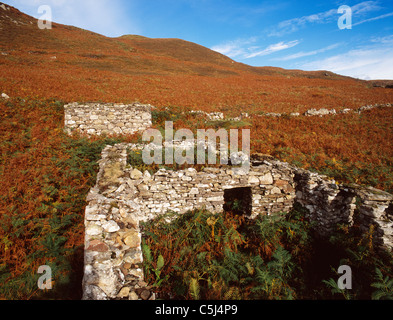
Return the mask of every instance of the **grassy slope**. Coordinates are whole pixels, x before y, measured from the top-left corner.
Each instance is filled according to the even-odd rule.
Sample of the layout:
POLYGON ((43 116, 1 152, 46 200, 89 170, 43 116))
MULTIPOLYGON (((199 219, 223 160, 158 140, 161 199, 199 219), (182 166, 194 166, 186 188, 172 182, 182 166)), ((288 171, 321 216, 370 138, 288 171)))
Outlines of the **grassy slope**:
POLYGON ((82 100, 87 101, 126 102, 137 100, 159 106, 174 105, 209 110, 228 108, 238 111, 253 105, 258 110, 269 112, 281 112, 304 111, 313 107, 318 108, 326 107, 339 109, 345 107, 359 107, 365 104, 392 102, 393 91, 380 88, 374 88, 367 82, 339 76, 329 72, 308 72, 268 67, 255 68, 234 61, 225 56, 199 45, 179 39, 153 39, 137 36, 125 36, 117 38, 109 38, 84 30, 54 23, 52 30, 39 30, 34 19, 14 9, 10 11, 0 10, 0 21, 2 29, 0 36, 0 51, 8 53, 0 56, 2 74, 0 78, 0 88, 12 96, 37 95, 43 98, 56 98, 68 101, 82 100))

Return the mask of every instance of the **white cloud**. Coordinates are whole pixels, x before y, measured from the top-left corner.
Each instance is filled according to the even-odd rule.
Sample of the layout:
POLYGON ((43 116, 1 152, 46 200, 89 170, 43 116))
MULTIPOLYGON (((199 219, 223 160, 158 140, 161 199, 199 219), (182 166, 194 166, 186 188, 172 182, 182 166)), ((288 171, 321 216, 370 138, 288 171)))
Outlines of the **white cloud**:
POLYGON ((245 58, 253 58, 259 56, 263 56, 271 54, 275 52, 276 52, 291 48, 299 44, 300 42, 299 40, 296 40, 285 43, 286 42, 281 42, 268 46, 266 49, 254 52, 246 55, 245 58))
MULTIPOLYGON (((281 22, 269 32, 268 36, 278 36, 278 37, 295 32, 309 24, 319 24, 330 23, 336 21, 340 15, 338 12, 338 6, 337 8, 331 9, 327 11, 305 16, 299 18, 295 18, 287 20, 281 22)), ((377 1, 365 1, 355 5, 351 7, 353 16, 363 16, 369 12, 381 9, 377 1)))
POLYGON ((272 60, 279 61, 285 61, 292 60, 305 57, 319 54, 336 48, 341 44, 337 43, 332 45, 331 45, 324 48, 307 52, 301 52, 290 55, 284 57, 272 59, 272 60))
POLYGON ((119 1, 103 0, 14 0, 14 6, 17 6, 21 10, 39 19, 38 9, 40 5, 48 5, 52 8, 53 21, 62 24, 71 25, 108 36, 118 36, 133 33, 139 33, 140 31, 134 20, 129 18, 125 13, 124 6, 119 1))
POLYGON ((373 38, 372 37, 371 42, 376 43, 387 45, 393 45, 393 35, 388 35, 388 36, 373 38))
POLYGON ((374 79, 393 79, 393 70, 391 66, 393 65, 393 47, 368 47, 349 51, 343 54, 336 55, 331 57, 306 63, 300 66, 306 70, 328 70, 339 74, 353 77, 367 80, 374 79))
POLYGON ((379 16, 367 19, 364 20, 353 24, 352 26, 356 26, 361 24, 374 21, 386 18, 392 16, 393 16, 393 12, 385 14, 379 16))
POLYGON ((362 15, 367 13, 371 11, 374 11, 382 9, 383 8, 379 6, 378 1, 365 1, 351 7, 353 13, 358 15, 362 15))
POLYGON ((286 42, 281 42, 274 44, 270 45, 266 48, 261 50, 261 47, 254 44, 258 41, 257 37, 253 37, 246 39, 240 39, 223 43, 215 46, 210 49, 219 52, 232 58, 238 57, 244 59, 254 58, 254 57, 267 55, 296 46, 301 42, 297 40, 286 42))
POLYGON ((298 31, 302 27, 309 23, 325 23, 331 19, 331 17, 337 14, 337 9, 331 9, 331 10, 324 12, 307 16, 304 16, 299 18, 295 18, 283 21, 278 24, 269 34, 269 36, 281 36, 292 33, 298 31))
POLYGON ((233 58, 241 56, 245 56, 249 50, 252 50, 253 46, 249 46, 257 41, 257 39, 255 36, 250 38, 244 39, 238 39, 231 41, 226 42, 212 47, 211 50, 213 50, 223 54, 231 58, 233 58))

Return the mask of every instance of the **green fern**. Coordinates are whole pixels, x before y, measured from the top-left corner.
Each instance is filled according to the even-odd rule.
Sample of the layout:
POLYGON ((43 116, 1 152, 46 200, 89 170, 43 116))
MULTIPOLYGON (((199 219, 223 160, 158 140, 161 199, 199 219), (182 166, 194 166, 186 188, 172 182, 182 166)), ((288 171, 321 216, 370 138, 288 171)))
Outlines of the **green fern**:
MULTIPOLYGON (((144 224, 144 233, 152 250, 156 253, 160 252, 168 260, 168 265, 160 270, 159 277, 169 276, 170 281, 165 282, 159 289, 176 294, 176 298, 209 299, 292 299, 295 294, 289 284, 295 265, 291 253, 285 249, 281 241, 286 234, 288 229, 298 230, 294 233, 289 231, 292 236, 291 240, 295 242, 300 238, 297 233, 301 228, 292 227, 296 222, 294 218, 287 222, 282 215, 265 217, 261 217, 256 221, 243 221, 227 213, 213 214, 205 210, 196 210, 175 216, 167 224, 165 216, 144 224), (260 243, 265 240, 272 242, 270 254, 259 253, 260 243), (174 261, 169 261, 172 256, 174 261)), ((153 264, 157 270, 161 263, 154 264, 155 258, 147 258, 144 263, 153 264)), ((150 276, 149 281, 154 282, 155 278, 150 276)), ((151 253, 144 248, 144 254, 151 253)), ((154 270, 150 268, 150 272, 154 274, 154 270)))
POLYGON ((291 256, 288 251, 287 251, 281 246, 279 246, 273 255, 273 259, 272 261, 268 263, 268 269, 274 273, 279 275, 280 279, 285 279, 285 278, 290 276, 292 272, 293 268, 293 263, 291 263, 291 256))
POLYGON ((225 290, 224 296, 224 300, 241 300, 241 293, 239 288, 237 287, 232 286, 225 290))
POLYGON ((159 255, 157 262, 157 264, 156 268, 157 272, 160 272, 164 265, 164 257, 163 259, 162 255, 159 255))
POLYGON ((198 280, 194 278, 191 278, 189 284, 189 293, 192 299, 197 300, 201 299, 200 298, 200 288, 198 280))
POLYGON ((293 299, 294 294, 291 288, 287 284, 289 278, 292 272, 293 267, 291 261, 291 255, 283 248, 280 245, 273 255, 273 260, 266 264, 262 264, 262 259, 255 259, 253 260, 259 264, 255 268, 257 284, 251 291, 256 294, 258 298, 267 299, 293 299))
POLYGON ((152 258, 151 251, 149 246, 145 244, 142 245, 142 250, 145 260, 150 263, 152 262, 152 258))
POLYGON ((336 280, 335 280, 331 278, 328 280, 322 280, 322 281, 327 287, 331 289, 331 293, 334 295, 338 294, 343 296, 346 300, 350 300, 354 297, 353 296, 348 290, 344 289, 340 289, 336 280))
POLYGON ((223 280, 227 283, 228 283, 232 281, 238 281, 239 279, 239 274, 241 269, 239 268, 241 264, 241 256, 227 248, 225 248, 224 251, 224 259, 222 262, 221 267, 222 265, 220 274, 223 280))
POLYGON ((372 293, 372 299, 375 300, 393 300, 393 279, 390 279, 388 276, 384 277, 380 269, 376 268, 376 277, 377 282, 372 283, 371 286, 377 289, 377 290, 372 293))
POLYGON ((162 255, 159 255, 156 263, 156 267, 153 267, 153 263, 154 261, 149 246, 145 244, 142 244, 142 252, 145 260, 144 269, 146 276, 148 276, 153 272, 155 276, 155 283, 152 285, 157 287, 161 285, 163 281, 167 280, 169 278, 169 274, 163 278, 161 278, 161 273, 165 263, 164 259, 162 255))

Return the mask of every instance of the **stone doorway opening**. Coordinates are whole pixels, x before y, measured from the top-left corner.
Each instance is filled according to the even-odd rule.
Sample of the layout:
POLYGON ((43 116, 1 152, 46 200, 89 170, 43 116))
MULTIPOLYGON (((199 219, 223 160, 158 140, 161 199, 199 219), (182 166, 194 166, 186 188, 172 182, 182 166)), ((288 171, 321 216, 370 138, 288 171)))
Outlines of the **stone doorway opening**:
POLYGON ((224 205, 223 209, 227 212, 231 212, 235 214, 242 215, 251 216, 252 212, 252 191, 251 187, 242 187, 229 189, 224 190, 224 205))

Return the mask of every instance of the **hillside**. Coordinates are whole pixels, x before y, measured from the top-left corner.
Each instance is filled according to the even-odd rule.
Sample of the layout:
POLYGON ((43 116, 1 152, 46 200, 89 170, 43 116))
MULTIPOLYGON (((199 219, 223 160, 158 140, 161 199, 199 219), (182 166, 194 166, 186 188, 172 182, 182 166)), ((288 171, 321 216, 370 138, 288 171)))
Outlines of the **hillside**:
MULTIPOLYGON (((10 99, 0 97, 0 299, 80 299, 83 261, 86 196, 96 182, 101 152, 105 146, 123 142, 140 142, 140 135, 85 138, 79 135, 69 136, 64 132, 64 105, 71 102, 98 101, 108 103, 118 102, 129 103, 136 101, 156 106, 152 114, 154 127, 162 130, 167 120, 174 121, 174 128, 189 128, 194 131, 205 128, 251 128, 251 151, 269 155, 298 167, 325 174, 337 181, 371 186, 393 193, 393 108, 375 108, 361 112, 339 113, 323 117, 290 116, 274 117, 261 116, 269 112, 280 113, 304 112, 310 109, 356 109, 365 105, 393 103, 392 81, 385 80, 368 82, 341 76, 328 71, 287 70, 274 67, 253 67, 240 63, 200 45, 179 39, 152 39, 135 35, 110 38, 85 30, 55 23, 50 31, 37 28, 37 20, 7 5, 0 3, 0 93, 6 93, 10 99), (55 289, 48 292, 37 289, 38 269, 40 265, 51 265, 55 289), (208 122, 196 113, 187 113, 190 109, 208 112, 222 111, 226 117, 238 117, 242 111, 251 116, 238 122, 227 120, 208 122)), ((363 240, 367 242, 366 249, 359 257, 368 256, 364 263, 369 265, 369 250, 374 250, 369 241, 373 234, 367 234, 363 240)), ((358 250, 360 242, 344 234, 345 241, 358 250)), ((293 230, 303 230, 297 224, 293 230)), ((385 275, 393 276, 390 270, 385 275)), ((308 274, 314 274, 315 267, 308 274)))
POLYGON ((318 108, 327 107, 331 108, 356 107, 372 103, 386 103, 393 100, 393 91, 373 87, 371 83, 340 76, 326 71, 309 72, 268 67, 253 67, 236 62, 221 54, 194 43, 178 39, 152 39, 140 36, 127 35, 117 38, 109 38, 89 31, 54 23, 52 30, 40 30, 37 26, 37 20, 7 5, 3 5, 0 9, 0 63, 2 70, 0 81, 0 89, 12 96, 35 95, 41 97, 52 97, 70 101, 132 102, 136 100, 158 106, 174 105, 211 111, 224 108, 231 109, 252 106, 255 112, 302 112, 313 107, 318 108))

